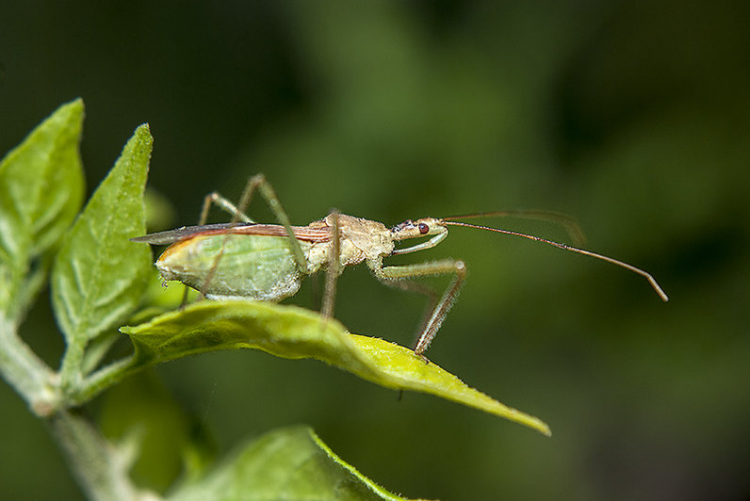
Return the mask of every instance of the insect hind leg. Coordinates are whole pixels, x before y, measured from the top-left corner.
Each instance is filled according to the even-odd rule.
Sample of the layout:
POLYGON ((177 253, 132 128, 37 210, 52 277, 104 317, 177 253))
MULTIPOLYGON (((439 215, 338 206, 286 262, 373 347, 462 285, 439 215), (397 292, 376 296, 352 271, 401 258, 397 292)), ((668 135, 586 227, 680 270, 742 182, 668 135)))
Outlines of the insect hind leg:
POLYGON ((235 223, 240 221, 248 223, 252 223, 256 222, 250 218, 227 199, 217 192, 212 192, 204 198, 204 201, 199 222, 199 226, 207 225, 208 214, 212 204, 224 210, 233 216, 234 220, 231 222, 235 223))
MULTIPOLYGON (((243 210, 238 209, 235 205, 219 193, 215 191, 205 196, 198 224, 200 226, 207 224, 208 216, 211 207, 214 205, 232 215, 233 218, 230 224, 234 224, 240 221, 248 223, 254 223, 254 221, 245 214, 243 210)), ((221 256, 221 253, 217 258, 211 271, 204 282, 203 287, 203 291, 207 290, 221 256)), ((190 287, 185 284, 180 309, 184 308, 187 303, 190 287)))
MULTIPOLYGON (((233 214, 229 227, 241 221, 252 222, 245 214, 256 188, 265 200, 278 221, 285 228, 299 273, 309 274, 308 263, 301 246, 295 236, 288 216, 282 206, 275 192, 263 174, 256 174, 249 179, 242 193, 239 203, 236 207, 218 193, 212 193, 205 198, 201 219, 206 218, 210 205, 215 204, 233 214)), ((224 245, 221 251, 217 254, 214 263, 203 284, 202 291, 207 291, 209 287, 224 252, 224 245)), ((232 235, 232 231, 227 231, 224 237, 225 243, 232 235)), ((201 224, 206 224, 204 219, 201 224)))
POLYGON ((238 213, 244 214, 252 199, 253 192, 257 189, 265 200, 271 210, 279 223, 284 227, 289 238, 295 261, 300 272, 304 274, 309 274, 309 270, 308 263, 301 246, 294 234, 289 217, 280 202, 278 197, 272 187, 263 174, 256 174, 249 179, 238 204, 238 213))

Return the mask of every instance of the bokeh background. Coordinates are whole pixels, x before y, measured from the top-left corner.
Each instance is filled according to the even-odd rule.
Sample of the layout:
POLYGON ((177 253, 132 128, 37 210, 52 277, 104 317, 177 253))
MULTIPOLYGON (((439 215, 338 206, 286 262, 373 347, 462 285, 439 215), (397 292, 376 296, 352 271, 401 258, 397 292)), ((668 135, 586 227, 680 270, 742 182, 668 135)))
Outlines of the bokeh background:
MULTIPOLYGON (((392 259, 398 264, 448 256, 464 258, 471 271, 467 284, 429 352, 431 359, 486 393, 548 421, 555 435, 548 439, 520 426, 428 396, 391 392, 314 361, 287 361, 259 352, 216 353, 171 363, 118 389, 92 409, 100 416, 119 416, 164 427, 148 434, 149 457, 137 474, 148 484, 160 489, 179 471, 177 442, 186 434, 196 439, 195 449, 223 454, 244 440, 281 426, 307 422, 343 458, 389 489, 410 497, 471 500, 503 499, 648 500, 750 500, 750 316, 748 312, 750 175, 750 4, 742 1, 685 2, 565 1, 233 1, 209 2, 4 2, 0 7, 0 150, 6 152, 61 103, 82 96, 87 108, 82 153, 90 192, 103 177, 136 126, 149 121, 155 141, 149 185, 174 206, 167 227, 195 223, 204 194, 215 189, 235 199, 251 174, 265 172, 295 223, 306 224, 335 208, 392 225, 408 218, 515 208, 553 209, 573 215, 587 232, 589 248, 651 270, 672 298, 664 305, 643 279, 607 264, 519 239, 457 227, 437 249, 392 259)), ((4 384, 0 388, 0 499, 75 499, 81 496, 43 425, 30 417, 20 399, 4 384)), ((340 282, 336 316, 353 331, 410 345, 424 300, 380 286, 365 268, 346 271, 340 282)), ((26 339, 54 365, 63 349, 44 296, 25 328, 26 339)), ((565 240, 565 233, 551 224, 496 219, 492 224, 565 240)), ((260 203, 249 210, 260 219, 271 217, 260 203)), ((313 293, 302 291, 298 301, 308 305, 313 293)))

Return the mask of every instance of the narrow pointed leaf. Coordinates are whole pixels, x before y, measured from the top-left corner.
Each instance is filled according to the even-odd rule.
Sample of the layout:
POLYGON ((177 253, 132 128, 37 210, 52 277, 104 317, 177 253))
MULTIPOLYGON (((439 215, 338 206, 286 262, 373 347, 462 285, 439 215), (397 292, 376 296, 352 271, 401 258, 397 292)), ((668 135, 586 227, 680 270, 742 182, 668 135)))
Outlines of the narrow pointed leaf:
POLYGON ((79 147, 83 116, 83 103, 80 99, 62 106, 30 133, 23 142, 0 161, 0 282, 0 310, 12 306, 17 311, 23 311, 44 282, 49 260, 41 256, 58 242, 73 221, 82 203, 84 184, 79 147), (38 260, 33 269, 32 262, 38 260))
POLYGON ((244 447, 234 456, 229 458, 201 480, 187 485, 167 498, 169 501, 238 500, 256 501, 276 500, 388 501, 406 501, 405 499, 390 493, 361 474, 356 469, 339 458, 307 427, 295 427, 271 432, 244 447))
POLYGON ((59 324, 69 345, 85 346, 86 342, 125 320, 140 301, 150 273, 150 250, 129 242, 129 238, 145 233, 145 218, 143 196, 152 146, 152 140, 147 124, 139 127, 124 148, 114 167, 92 196, 65 241, 55 260, 52 279, 53 304, 59 324))
POLYGON ((139 326, 121 328, 122 332, 130 336, 136 348, 135 359, 130 369, 147 366, 193 354, 223 349, 256 348, 284 358, 314 358, 348 371, 362 378, 388 388, 428 393, 472 407, 528 426, 546 435, 550 434, 548 426, 538 419, 506 406, 482 393, 467 386, 456 377, 432 363, 427 363, 408 349, 380 339, 349 334, 340 323, 334 320, 325 321, 316 313, 293 306, 239 300, 231 301, 194 303, 182 311, 167 313, 139 326))

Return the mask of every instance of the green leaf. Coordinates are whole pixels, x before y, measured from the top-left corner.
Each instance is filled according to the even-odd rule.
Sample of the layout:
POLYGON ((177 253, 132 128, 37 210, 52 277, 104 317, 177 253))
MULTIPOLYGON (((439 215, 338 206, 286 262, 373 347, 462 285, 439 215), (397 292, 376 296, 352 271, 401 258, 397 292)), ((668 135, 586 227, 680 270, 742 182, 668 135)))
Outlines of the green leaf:
POLYGON ((229 458, 207 476, 197 482, 186 485, 167 498, 171 501, 213 500, 217 501, 228 500, 338 500, 346 501, 385 500, 397 501, 406 499, 388 492, 361 474, 353 467, 340 459, 308 427, 295 427, 271 432, 244 447, 234 456, 229 458))
POLYGON ((319 314, 298 307, 259 302, 237 300, 233 301, 206 301, 193 304, 181 311, 167 313, 139 326, 121 328, 122 332, 130 336, 136 348, 135 358, 129 370, 199 353, 224 349, 250 348, 259 349, 284 358, 314 358, 348 371, 362 378, 388 388, 428 393, 450 400, 526 425, 546 435, 551 434, 548 426, 538 419, 506 406, 486 395, 467 386, 456 377, 432 363, 427 363, 408 349, 380 339, 350 334, 340 323, 334 320, 325 321, 319 314))
POLYGON ((50 260, 42 255, 60 240, 80 209, 84 187, 83 173, 78 149, 83 121, 83 102, 79 99, 62 106, 41 124, 17 147, 0 162, 0 280, 3 285, 0 289, 0 309, 14 310, 14 316, 25 310, 43 284, 50 260), (32 262, 37 259, 37 263, 32 268, 32 262))
POLYGON ((152 140, 147 124, 138 128, 123 150, 113 169, 97 189, 71 230, 55 260, 52 278, 52 299, 57 319, 68 345, 63 365, 63 379, 75 372, 80 372, 84 348, 88 342, 125 320, 139 304, 151 271, 151 257, 149 249, 130 242, 129 238, 145 233, 145 216, 143 196, 152 146, 152 140))

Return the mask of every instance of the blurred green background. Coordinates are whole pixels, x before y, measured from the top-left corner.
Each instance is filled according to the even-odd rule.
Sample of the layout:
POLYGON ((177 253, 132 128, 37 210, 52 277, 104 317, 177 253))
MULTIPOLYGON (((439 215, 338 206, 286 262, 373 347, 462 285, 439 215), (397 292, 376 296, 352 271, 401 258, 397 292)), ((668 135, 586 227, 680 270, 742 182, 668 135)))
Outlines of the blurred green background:
MULTIPOLYGON (((638 500, 750 500, 750 347, 748 303, 750 199, 750 2, 486 1, 300 1, 267 2, 4 2, 0 9, 0 151, 8 151, 57 106, 80 95, 87 105, 82 153, 90 191, 101 180, 138 124, 148 121, 156 139, 149 184, 175 205, 170 227, 196 223, 203 195, 215 188, 234 200, 251 174, 266 173, 296 225, 323 217, 332 208, 392 225, 408 218, 514 208, 554 209, 574 216, 588 233, 588 247, 652 271, 672 298, 664 305, 642 278, 604 263, 518 239, 457 227, 439 248, 390 260, 396 264, 449 256, 466 260, 471 276, 428 354, 432 360, 486 393, 549 422, 554 436, 548 439, 519 426, 432 397, 391 392, 314 361, 284 361, 260 352, 217 353, 174 362, 118 390, 134 417, 154 424, 186 410, 191 418, 148 436, 153 459, 140 473, 157 488, 176 471, 174 430, 204 437, 204 447, 222 454, 243 440, 284 425, 307 422, 344 459, 387 488, 406 496, 460 500, 517 499, 638 500)), ((0 499, 75 499, 81 496, 50 437, 9 388, 0 386, 0 499)), ((380 286, 364 268, 346 271, 340 282, 336 316, 352 331, 411 345, 424 300, 380 286)), ((44 296, 25 327, 26 339, 54 365, 63 349, 44 296)), ((555 225, 501 220, 492 224, 564 240, 565 234, 555 225)), ((260 202, 249 210, 261 220, 270 216, 260 202)), ((309 304, 309 290, 298 301, 309 304)))

